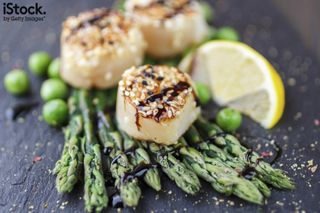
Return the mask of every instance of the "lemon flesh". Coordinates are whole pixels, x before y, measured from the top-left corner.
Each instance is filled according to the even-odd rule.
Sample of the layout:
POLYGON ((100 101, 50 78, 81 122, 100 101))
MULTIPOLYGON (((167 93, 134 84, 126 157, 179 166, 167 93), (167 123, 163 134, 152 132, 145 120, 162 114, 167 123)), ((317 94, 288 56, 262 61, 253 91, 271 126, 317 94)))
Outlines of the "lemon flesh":
POLYGON ((214 99, 219 105, 232 107, 247 115, 259 123, 266 128, 271 128, 279 121, 283 113, 285 101, 284 88, 281 78, 269 62, 259 53, 247 45, 240 42, 226 41, 211 41, 201 46, 191 59, 183 61, 185 70, 187 69, 191 70, 192 74, 196 81, 201 81, 210 85, 214 99))

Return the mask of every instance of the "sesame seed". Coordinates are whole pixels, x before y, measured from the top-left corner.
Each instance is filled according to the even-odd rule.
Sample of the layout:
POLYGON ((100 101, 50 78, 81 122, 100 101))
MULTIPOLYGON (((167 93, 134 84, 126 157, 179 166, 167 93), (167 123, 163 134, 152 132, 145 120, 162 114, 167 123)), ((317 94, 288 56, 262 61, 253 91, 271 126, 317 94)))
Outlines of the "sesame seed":
POLYGON ((172 118, 179 114, 180 110, 184 107, 186 100, 190 95, 194 95, 192 91, 191 83, 187 74, 183 73, 176 68, 165 66, 156 66, 146 65, 135 68, 131 68, 123 73, 123 79, 119 82, 120 91, 123 91, 123 95, 127 97, 130 96, 131 102, 136 105, 139 113, 144 117, 151 117, 158 121, 165 118, 172 118))

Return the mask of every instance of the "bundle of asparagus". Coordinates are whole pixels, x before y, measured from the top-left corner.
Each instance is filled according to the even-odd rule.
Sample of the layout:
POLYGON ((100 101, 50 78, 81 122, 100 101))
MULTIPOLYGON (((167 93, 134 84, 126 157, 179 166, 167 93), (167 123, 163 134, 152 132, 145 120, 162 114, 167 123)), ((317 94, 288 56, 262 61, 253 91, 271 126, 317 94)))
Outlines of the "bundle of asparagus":
MULTIPOLYGON (((185 136, 188 140, 188 142, 192 145, 196 145, 196 146, 201 153, 207 158, 211 159, 215 161, 218 161, 218 164, 222 165, 227 168, 231 168, 235 170, 239 177, 239 171, 245 170, 245 166, 243 162, 239 161, 236 160, 238 159, 233 158, 226 153, 222 150, 211 143, 206 143, 202 138, 197 130, 194 126, 191 126, 187 132, 186 131, 185 136)), ((250 180, 256 187, 265 197, 269 197, 271 193, 271 192, 267 185, 258 178, 254 176, 250 178, 250 180)))
POLYGON ((141 195, 141 189, 139 185, 139 177, 143 177, 145 183, 157 191, 161 190, 160 174, 157 167, 152 162, 151 157, 168 177, 176 183, 184 192, 194 195, 200 190, 201 186, 198 177, 210 183, 215 190, 226 195, 234 195, 246 201, 262 205, 265 197, 269 197, 271 192, 267 184, 280 189, 293 189, 294 185, 291 179, 285 175, 283 171, 272 167, 267 163, 262 161, 258 154, 244 147, 234 136, 225 133, 216 125, 210 123, 201 117, 197 120, 179 140, 178 145, 162 146, 152 142, 138 141, 120 130, 112 121, 110 113, 104 109, 113 105, 114 101, 107 100, 104 92, 96 91, 94 100, 88 91, 83 90, 79 91, 75 90, 69 99, 70 119, 69 125, 65 129, 65 144, 61 158, 56 164, 54 171, 57 176, 56 186, 59 192, 70 192, 79 178, 82 162, 84 166, 85 192, 84 197, 86 211, 100 211, 108 205, 108 198, 103 174, 100 143, 108 155, 108 165, 106 169, 110 170, 114 182, 114 186, 118 189, 120 198, 125 206, 137 206, 141 195), (242 172, 248 168, 254 169, 257 174, 249 178, 242 176, 242 172), (97 133, 99 140, 95 137, 94 126, 96 120, 98 129, 97 133))
POLYGON ((137 206, 141 195, 141 190, 138 184, 139 184, 138 176, 143 176, 144 180, 149 186, 158 191, 161 189, 160 177, 157 168, 149 168, 151 164, 150 158, 145 150, 140 147, 124 133, 121 133, 115 129, 109 114, 104 111, 107 102, 106 98, 102 92, 96 90, 95 100, 99 131, 99 137, 103 146, 108 152, 110 160, 110 170, 112 175, 115 180, 115 185, 119 190, 124 205, 129 206, 137 206), (138 173, 142 173, 141 175, 137 175, 138 173))
POLYGON ((282 170, 273 168, 271 165, 263 161, 259 155, 255 152, 241 145, 237 138, 229 134, 224 133, 217 125, 208 122, 204 118, 200 117, 195 123, 195 124, 203 134, 204 136, 209 138, 207 142, 212 142, 223 149, 229 156, 229 158, 234 158, 233 162, 238 162, 241 164, 254 169, 257 173, 258 177, 265 182, 277 188, 282 189, 294 189, 294 183, 282 170))
POLYGON ((198 151, 192 147, 188 147, 186 142, 184 138, 180 138, 180 143, 185 144, 179 151, 182 156, 184 163, 191 169, 200 177, 211 184, 213 188, 217 191, 228 195, 233 194, 243 199, 253 203, 262 204, 263 200, 263 195, 259 191, 254 184, 244 178, 240 177, 238 173, 227 165, 213 158, 208 157, 203 155, 198 151))
POLYGON ((129 161, 126 155, 122 150, 122 140, 121 136, 119 132, 115 131, 111 123, 109 116, 103 113, 100 113, 98 118, 99 122, 99 136, 100 140, 103 145, 104 149, 107 150, 110 158, 110 163, 109 168, 113 178, 115 179, 115 187, 120 191, 120 195, 125 206, 136 206, 138 203, 141 196, 141 190, 138 184, 138 178, 126 179, 125 177, 127 173, 133 171, 134 167, 129 161))
POLYGON ((201 186, 200 182, 195 173, 191 170, 187 168, 186 167, 183 163, 176 158, 174 156, 170 151, 170 150, 165 147, 160 146, 155 143, 151 143, 145 142, 144 145, 151 152, 153 156, 155 161, 160 165, 164 173, 166 173, 168 177, 176 183, 178 187, 182 189, 186 193, 194 195, 195 194, 200 190, 201 186))

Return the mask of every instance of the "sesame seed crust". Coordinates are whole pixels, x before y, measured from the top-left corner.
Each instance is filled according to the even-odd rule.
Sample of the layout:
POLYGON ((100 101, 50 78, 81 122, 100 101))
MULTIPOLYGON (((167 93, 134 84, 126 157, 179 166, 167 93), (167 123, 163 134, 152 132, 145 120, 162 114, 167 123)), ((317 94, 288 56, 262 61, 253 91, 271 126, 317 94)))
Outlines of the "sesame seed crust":
POLYGON ((139 25, 141 30, 148 45, 146 52, 151 57, 158 59, 172 58, 182 53, 186 49, 202 41, 208 35, 208 27, 201 5, 198 1, 178 0, 126 0, 125 7, 126 15, 131 18, 139 25))
POLYGON ((74 16, 68 17, 64 23, 63 22, 62 40, 70 45, 76 46, 84 50, 91 51, 94 49, 116 51, 117 47, 121 45, 125 40, 128 36, 129 31, 133 24, 132 20, 115 11, 112 11, 106 8, 100 8, 80 13, 78 16, 74 16))
POLYGON ((146 43, 140 28, 130 18, 126 17, 122 14, 102 8, 103 9, 96 9, 80 13, 78 16, 69 17, 64 23, 61 38, 61 76, 63 80, 75 87, 79 88, 109 88, 117 85, 123 72, 127 69, 133 66, 138 66, 142 64, 146 47, 146 43))
POLYGON ((138 1, 132 0, 132 4, 130 5, 129 3, 129 6, 136 15, 141 16, 145 16, 154 20, 166 20, 174 17, 178 15, 193 15, 195 12, 192 6, 193 1, 191 0, 155 0, 143 1, 139 2, 139 0, 138 1))
POLYGON ((137 114, 136 117, 141 116, 145 118, 151 118, 158 122, 168 119, 172 119, 179 115, 180 111, 184 106, 188 97, 193 96, 195 105, 197 106, 197 98, 193 89, 190 77, 176 68, 167 66, 159 66, 146 65, 138 67, 133 67, 124 72, 122 80, 119 83, 119 89, 126 101, 129 101, 136 109, 137 114))

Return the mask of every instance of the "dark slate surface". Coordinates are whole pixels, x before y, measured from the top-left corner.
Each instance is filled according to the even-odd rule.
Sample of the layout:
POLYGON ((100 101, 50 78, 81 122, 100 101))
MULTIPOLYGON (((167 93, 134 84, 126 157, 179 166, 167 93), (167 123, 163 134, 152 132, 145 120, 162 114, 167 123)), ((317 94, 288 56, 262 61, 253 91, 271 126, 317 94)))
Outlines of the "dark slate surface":
MULTIPOLYGON (((274 190, 271 197, 266 205, 261 207, 245 203, 233 197, 228 198, 213 191, 208 184, 203 183, 203 188, 200 194, 194 197, 185 195, 171 182, 163 176, 163 191, 156 193, 144 186, 143 198, 135 212, 278 212, 320 212, 320 204, 320 180, 319 169, 313 174, 307 167, 307 161, 313 159, 315 165, 320 163, 320 150, 319 139, 320 127, 315 119, 320 119, 320 102, 319 98, 320 90, 320 66, 310 51, 306 49, 297 35, 288 25, 281 13, 276 11, 273 6, 266 1, 246 0, 222 0, 213 2, 216 12, 215 26, 231 25, 235 27, 241 34, 244 40, 266 56, 276 67, 284 80, 286 89, 286 108, 283 118, 276 128, 266 131, 247 119, 239 133, 243 135, 250 135, 267 137, 276 140, 284 149, 282 156, 276 164, 287 170, 297 183, 297 189, 291 192, 286 192, 274 190)), ((4 114, 5 109, 22 100, 8 95, 0 84, 0 92, 0 212, 83 212, 82 183, 78 184, 75 191, 69 195, 58 195, 54 187, 55 177, 49 173, 55 162, 59 158, 63 144, 63 137, 59 130, 48 127, 44 122, 38 121, 38 115, 41 111, 41 106, 15 123, 6 121, 4 114), (35 156, 42 156, 42 161, 32 163, 35 156)), ((75 1, 48 1, 40 1, 47 11, 46 20, 41 23, 5 23, 0 20, 0 32, 1 50, 0 71, 1 79, 13 67, 22 67, 27 69, 26 61, 30 53, 37 50, 45 50, 57 56, 59 52, 59 42, 60 24, 65 17, 91 8, 110 5, 110 1, 75 1)), ((40 100, 38 93, 41 81, 30 74, 32 81, 32 94, 27 98, 40 100)), ((135 210, 125 209, 124 212, 132 212, 135 210)))

